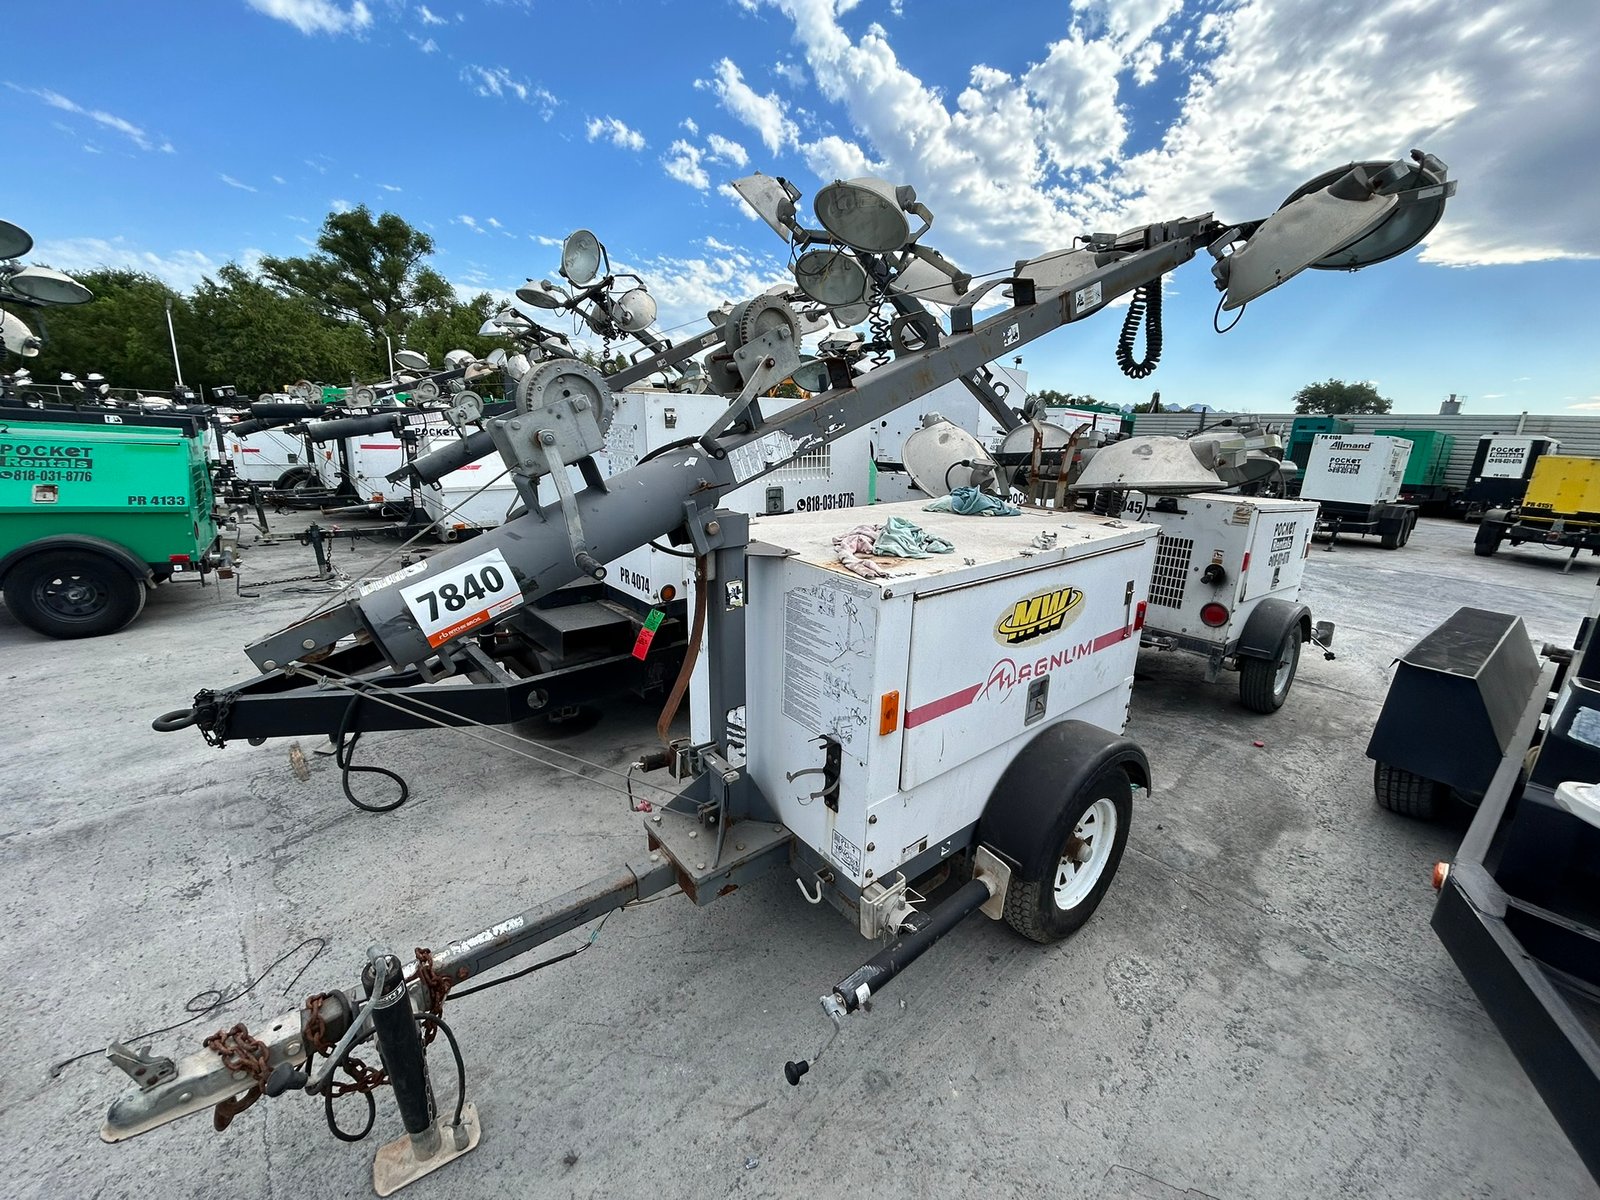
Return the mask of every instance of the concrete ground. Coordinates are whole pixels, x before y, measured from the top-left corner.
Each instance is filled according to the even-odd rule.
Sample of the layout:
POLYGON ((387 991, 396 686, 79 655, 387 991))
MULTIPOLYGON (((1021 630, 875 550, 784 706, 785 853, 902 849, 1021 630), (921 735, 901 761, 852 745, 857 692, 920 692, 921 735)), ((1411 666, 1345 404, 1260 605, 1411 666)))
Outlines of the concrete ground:
MULTIPOLYGON (((1429 928, 1431 864, 1451 855, 1462 828, 1407 822, 1375 807, 1364 746, 1397 653, 1463 603, 1522 614, 1534 639, 1569 641, 1597 583, 1593 558, 1563 576, 1558 557, 1528 550, 1475 559, 1470 526, 1425 520, 1399 552, 1357 543, 1311 554, 1306 593, 1317 616, 1337 622, 1337 662, 1307 657, 1286 708, 1264 719, 1238 707, 1234 675, 1208 686, 1196 659, 1145 653, 1129 731, 1148 748, 1157 777, 1108 900, 1078 937, 1044 949, 982 919, 966 923, 857 1018, 799 1089, 783 1084, 783 1060, 813 1054, 826 1029, 815 999, 871 949, 828 908, 807 906, 788 877, 772 876, 700 911, 678 898, 613 915, 589 953, 530 978, 450 1005, 485 1130, 480 1149, 409 1190, 411 1197, 957 1195, 1236 1200, 1305 1197, 1592 1197, 1600 1194, 1429 928)), ((97 1055, 107 1041, 182 1020, 191 995, 236 988, 306 938, 326 938, 326 951, 295 981, 308 947, 226 1009, 152 1041, 159 1052, 191 1051, 213 1029, 285 1013, 311 992, 351 984, 368 942, 438 946, 639 855, 639 821, 616 793, 444 731, 367 738, 360 757, 404 772, 415 798, 397 813, 371 817, 344 802, 331 760, 312 756, 309 782, 292 774, 285 742, 210 750, 195 733, 155 735, 148 719, 251 670, 239 647, 305 612, 320 596, 295 584, 262 588, 258 598, 168 585, 124 633, 79 643, 44 641, 0 611, 0 673, 10 729, 0 751, 7 819, 0 841, 0 941, 10 996, 0 1127, 16 1152, 0 1196, 368 1196, 371 1149, 333 1142, 318 1106, 298 1094, 259 1105, 219 1136, 200 1115, 116 1147, 96 1137, 104 1108, 127 1082, 97 1055)), ((602 765, 622 765, 653 742, 653 710, 625 704, 559 744, 602 765)), ((251 554, 253 581, 306 573, 310 552, 290 543, 251 554)), ((390 1096, 382 1095, 378 1138, 400 1132, 390 1096)), ((341 558, 352 569, 387 550, 370 544, 341 558)), ((435 1086, 451 1093, 446 1056, 435 1086)))

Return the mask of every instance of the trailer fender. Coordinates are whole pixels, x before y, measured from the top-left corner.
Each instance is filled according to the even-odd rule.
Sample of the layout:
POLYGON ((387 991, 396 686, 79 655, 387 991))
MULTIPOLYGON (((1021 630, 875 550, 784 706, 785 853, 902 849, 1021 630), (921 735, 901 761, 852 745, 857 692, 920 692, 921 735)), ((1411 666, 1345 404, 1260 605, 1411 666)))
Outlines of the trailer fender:
POLYGON ((76 550, 93 552, 109 559, 124 569, 137 580, 148 585, 153 583, 152 568, 123 546, 110 540, 84 534, 57 534, 35 540, 15 549, 0 559, 0 587, 11 568, 36 553, 54 550, 76 550))
POLYGON ((1260 601, 1247 620, 1235 650, 1235 657, 1267 659, 1275 657, 1287 633, 1297 628, 1300 642, 1307 642, 1311 639, 1312 619, 1308 606, 1302 603, 1270 597, 1260 601))
POLYGON ((1004 856, 1025 877, 1043 873, 1056 853, 1056 842, 1048 834, 1066 802, 1103 769, 1114 765, 1125 771, 1133 785, 1149 790, 1151 777, 1146 754, 1133 740, 1083 721, 1065 720, 1042 730, 1017 753, 994 787, 978 822, 978 841, 1004 856))

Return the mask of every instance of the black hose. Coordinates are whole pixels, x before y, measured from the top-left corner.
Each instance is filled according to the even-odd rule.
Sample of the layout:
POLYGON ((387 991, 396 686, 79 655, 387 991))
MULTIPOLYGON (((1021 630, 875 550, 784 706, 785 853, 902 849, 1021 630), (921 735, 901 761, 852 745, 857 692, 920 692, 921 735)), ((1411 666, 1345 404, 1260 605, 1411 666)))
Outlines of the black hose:
POLYGON ((419 1012, 415 1014, 418 1023, 431 1024, 444 1033, 451 1047, 458 1073, 458 1094, 453 1125, 460 1126, 464 1105, 466 1077, 464 1062, 456 1037, 447 1023, 437 1014, 430 1012, 419 1012))
POLYGON ((1130 378, 1143 379, 1153 373, 1157 366, 1162 352, 1161 281, 1159 277, 1153 281, 1139 286, 1133 294, 1119 337, 1116 349, 1116 361, 1123 373, 1130 378), (1145 328, 1145 357, 1136 362, 1133 357, 1133 350, 1141 325, 1145 328))
POLYGON ((362 733, 358 731, 346 737, 349 726, 363 698, 359 693, 354 695, 342 718, 335 740, 335 760, 341 771, 342 790, 351 804, 365 812, 382 813, 393 811, 405 803, 409 797, 409 787, 405 780, 396 772, 384 767, 354 765, 351 760, 362 733), (400 790, 398 798, 387 805, 375 805, 364 802, 355 796, 350 785, 351 773, 368 773, 386 776, 396 782, 400 790))
POLYGON ((355 1143, 364 1140, 370 1133, 375 1123, 376 1111, 376 1101, 371 1091, 365 1091, 361 1093, 367 1101, 368 1111, 367 1121, 359 1133, 354 1134, 347 1132, 340 1127, 334 1114, 333 1102, 334 1098, 331 1088, 326 1088, 324 1092, 325 1104, 325 1120, 330 1131, 337 1139, 349 1143, 355 1143))

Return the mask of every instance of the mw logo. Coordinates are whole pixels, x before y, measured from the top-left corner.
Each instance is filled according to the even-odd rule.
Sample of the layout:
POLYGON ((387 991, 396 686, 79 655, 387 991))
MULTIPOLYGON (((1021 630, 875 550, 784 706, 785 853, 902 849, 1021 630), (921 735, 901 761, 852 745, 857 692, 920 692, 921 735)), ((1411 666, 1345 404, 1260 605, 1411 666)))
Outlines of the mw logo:
POLYGON ((1085 594, 1077 588, 1065 587, 1035 594, 1017 602, 1000 617, 994 629, 996 640, 1005 645, 1015 645, 1052 635, 1063 628, 1080 614, 1085 594))

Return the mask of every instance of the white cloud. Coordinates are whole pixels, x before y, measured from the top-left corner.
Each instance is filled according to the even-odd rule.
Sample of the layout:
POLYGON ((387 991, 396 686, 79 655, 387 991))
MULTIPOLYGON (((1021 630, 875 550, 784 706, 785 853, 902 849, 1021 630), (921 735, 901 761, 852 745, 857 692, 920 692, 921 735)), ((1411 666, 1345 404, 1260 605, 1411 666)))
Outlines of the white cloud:
POLYGON ((772 92, 764 96, 757 93, 744 81, 740 70, 731 60, 724 58, 717 65, 715 78, 708 80, 696 80, 696 87, 709 89, 715 93, 726 110, 736 118, 756 131, 770 152, 774 153, 798 141, 798 126, 787 114, 787 105, 772 92))
POLYGON ((81 147, 83 151, 94 154, 102 154, 104 151, 93 145, 85 142, 81 147))
MULTIPOLYGON (((121 117, 103 110, 86 108, 52 89, 23 87, 8 81, 6 87, 18 92, 35 96, 50 107, 84 117, 104 127, 128 137, 139 149, 148 151, 153 148, 150 139, 142 128, 121 117)), ((175 152, 170 142, 164 142, 160 150, 169 153, 175 152)))
POLYGON ((464 214, 453 218, 453 221, 460 224, 476 233, 484 234, 488 232, 473 217, 464 214))
POLYGON ((270 177, 274 182, 280 185, 286 185, 286 180, 281 176, 275 174, 270 177))
POLYGON ((423 54, 431 54, 437 52, 439 48, 437 42, 432 37, 422 38, 408 32, 407 37, 423 54))
POLYGON ((219 175, 219 179, 228 186, 239 190, 243 190, 249 192, 256 192, 258 189, 224 173, 219 175))
POLYGON ((353 207, 350 201, 340 198, 335 198, 329 201, 330 212, 339 213, 346 213, 351 211, 353 207))
POLYGON ((530 239, 541 245, 551 247, 557 247, 563 245, 563 239, 550 237, 543 235, 529 234, 530 239))
POLYGON ((669 176, 699 190, 706 190, 710 185, 709 176, 701 165, 702 151, 697 147, 681 139, 673 142, 668 155, 662 159, 664 168, 669 176))
POLYGON ((363 0, 355 0, 347 7, 332 0, 245 0, 251 7, 270 17, 287 22, 306 35, 325 33, 334 34, 359 31, 372 23, 371 11, 363 0))
POLYGON ((622 120, 609 116, 603 118, 590 118, 586 124, 587 141, 593 142, 603 137, 617 147, 639 152, 647 144, 642 134, 626 125, 622 120))
POLYGON ((783 61, 773 65, 771 69, 772 73, 782 79, 792 87, 797 88, 805 86, 808 77, 804 68, 798 64, 791 61, 783 61))
POLYGON ((749 0, 746 8, 773 7, 791 18, 795 42, 821 96, 838 108, 849 128, 802 142, 793 115, 776 96, 757 96, 727 59, 709 84, 729 111, 758 132, 770 151, 793 146, 819 176, 846 175, 876 162, 874 171, 913 185, 938 216, 936 243, 973 270, 994 266, 999 258, 1065 246, 1079 233, 1211 210, 1232 221, 1267 215, 1304 179, 1352 159, 1388 159, 1419 145, 1454 164, 1462 189, 1422 250, 1423 261, 1456 265, 1600 257, 1600 231, 1588 211, 1600 182, 1600 74, 1587 66, 1589 50, 1600 37, 1600 5, 1541 0, 1467 10, 1446 0, 1331 8, 1321 0, 1246 0, 1186 13, 1179 0, 1075 0, 1065 34, 1022 70, 1006 72, 975 62, 966 87, 952 96, 909 71, 878 24, 853 37, 839 24, 837 0, 749 0), (1164 71, 1187 80, 1176 115, 1164 126, 1142 122, 1130 98, 1164 71))
POLYGON ((539 109, 543 119, 548 121, 561 101, 545 88, 516 77, 505 67, 486 67, 469 63, 463 70, 461 76, 478 96, 500 98, 513 97, 539 109))
POLYGON ((159 148, 159 152, 167 154, 176 154, 176 149, 172 141, 164 141, 159 148))
POLYGON ((149 273, 177 289, 186 291, 198 284, 203 276, 212 274, 225 262, 198 250, 179 250, 161 253, 138 247, 122 239, 83 238, 47 239, 37 243, 32 259, 70 273, 85 272, 107 267, 129 269, 149 273))
POLYGON ((718 134, 712 133, 707 136, 707 154, 714 161, 725 162, 736 168, 744 168, 749 162, 749 154, 742 145, 718 134))
POLYGON ((494 217, 490 216, 487 220, 488 225, 498 230, 503 228, 502 224, 494 217))
POLYGON ((447 24, 446 19, 435 14, 425 5, 420 5, 418 11, 421 19, 424 25, 442 25, 447 24))
POLYGON ((692 117, 685 117, 680 123, 680 127, 684 129, 692 135, 697 135, 699 132, 699 126, 692 117))
POLYGON ((384 183, 380 183, 378 186, 383 190, 392 193, 399 193, 403 191, 401 187, 384 183))

